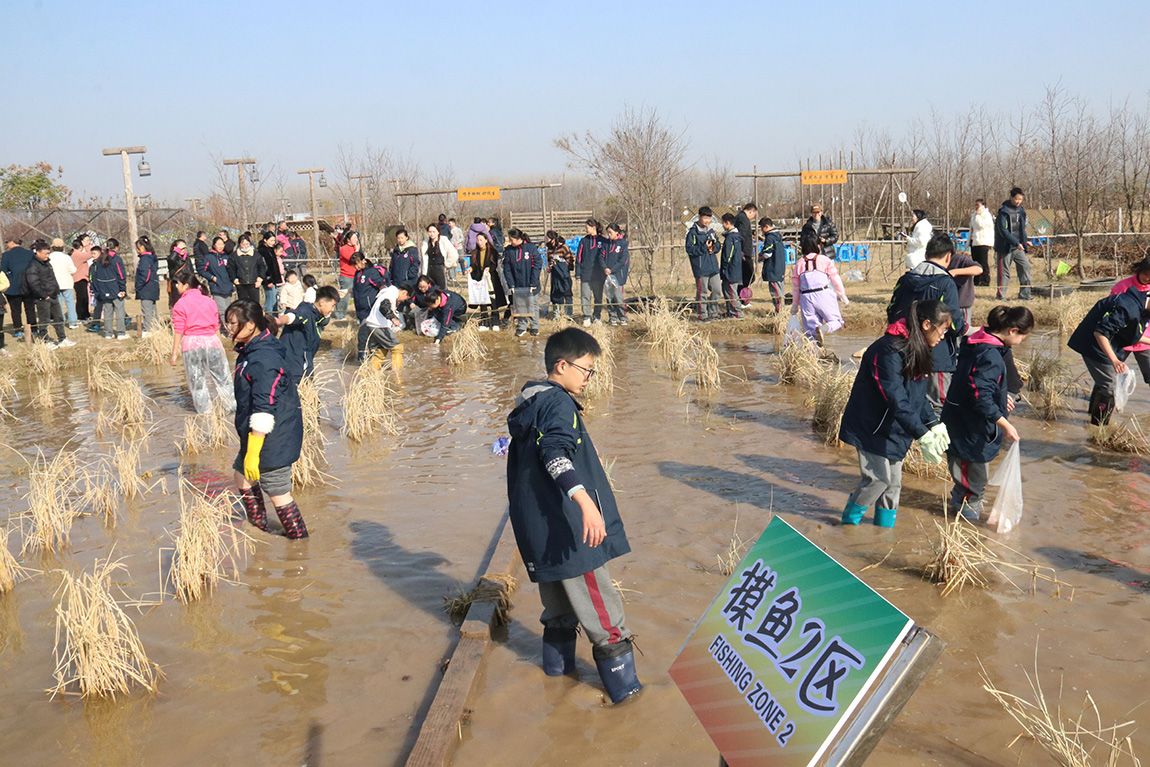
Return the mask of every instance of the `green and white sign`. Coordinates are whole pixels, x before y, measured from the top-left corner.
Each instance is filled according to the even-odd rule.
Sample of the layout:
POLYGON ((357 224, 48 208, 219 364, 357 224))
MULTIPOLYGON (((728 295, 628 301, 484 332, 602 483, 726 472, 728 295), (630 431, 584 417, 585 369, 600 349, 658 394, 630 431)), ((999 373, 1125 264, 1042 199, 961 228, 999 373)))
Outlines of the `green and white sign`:
POLYGON ((669 673, 730 766, 807 767, 819 759, 883 670, 914 622, 784 521, 776 516, 740 563, 685 642, 669 673))

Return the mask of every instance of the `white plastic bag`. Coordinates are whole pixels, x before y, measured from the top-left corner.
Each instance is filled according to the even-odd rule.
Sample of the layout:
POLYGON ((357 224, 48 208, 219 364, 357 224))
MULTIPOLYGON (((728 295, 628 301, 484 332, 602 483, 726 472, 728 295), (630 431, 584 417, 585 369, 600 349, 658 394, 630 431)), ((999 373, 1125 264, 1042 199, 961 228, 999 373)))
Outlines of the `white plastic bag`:
POLYGON ((429 318, 424 320, 423 320, 419 327, 421 334, 428 337, 437 337, 440 330, 440 324, 436 318, 429 318))
POLYGON ((793 342, 801 341, 804 335, 801 323, 797 315, 792 314, 789 320, 784 334, 783 345, 785 346, 793 342))
POLYGON ((1136 386, 1137 378, 1134 370, 1128 368, 1125 372, 1118 375, 1115 386, 1115 406, 1118 411, 1124 411, 1128 401, 1136 386))
POLYGON ((1019 441, 1013 441, 1004 459, 990 480, 989 484, 1000 488, 987 522, 988 526, 993 526, 1000 535, 1010 532, 1020 521, 1023 509, 1022 484, 1019 441))
POLYGON ((491 304, 491 295, 486 281, 482 280, 476 281, 468 278, 468 304, 478 306, 491 304))

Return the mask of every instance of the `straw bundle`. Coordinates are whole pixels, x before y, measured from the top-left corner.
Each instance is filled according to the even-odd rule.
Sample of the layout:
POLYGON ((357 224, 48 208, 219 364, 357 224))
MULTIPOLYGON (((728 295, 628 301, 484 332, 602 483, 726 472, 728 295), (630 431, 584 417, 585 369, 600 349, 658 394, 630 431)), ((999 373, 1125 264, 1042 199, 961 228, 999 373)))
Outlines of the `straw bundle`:
MULTIPOLYGON (((189 415, 184 419, 184 440, 178 445, 182 455, 192 455, 227 446, 235 441, 231 415, 222 401, 215 400, 209 413, 189 415)), ((302 399, 303 383, 300 387, 302 399)))
POLYGON ((671 372, 676 375, 689 368, 690 360, 688 352, 691 342, 690 338, 691 334, 689 324, 682 312, 673 311, 666 299, 660 297, 650 304, 644 313, 646 326, 646 338, 654 353, 658 354, 667 364, 671 372))
POLYGON ((29 366, 32 371, 43 374, 53 374, 59 371, 60 363, 53 350, 43 341, 37 340, 30 345, 29 356, 29 366))
POLYGON ((71 527, 75 517, 73 500, 79 469, 74 453, 62 449, 49 461, 41 451, 31 464, 29 474, 30 482, 29 491, 25 497, 30 505, 26 515, 29 525, 22 545, 22 557, 33 551, 54 551, 69 544, 71 527))
POLYGON ((116 478, 117 489, 122 496, 129 498, 135 498, 147 490, 147 485, 141 476, 141 466, 140 453, 142 441, 130 440, 123 444, 117 445, 114 450, 112 464, 116 478))
POLYGON ((173 347, 174 333, 170 320, 166 319, 159 319, 154 323, 147 337, 143 338, 140 343, 134 345, 138 360, 156 366, 168 365, 173 347))
POLYGON ((322 486, 329 483, 333 478, 322 469, 330 465, 325 456, 327 441, 320 428, 320 418, 324 395, 331 395, 330 377, 318 374, 304 378, 298 388, 303 420, 303 439, 300 458, 293 466, 293 482, 300 487, 322 486))
POLYGON ((110 394, 112 398, 112 407, 108 417, 116 426, 137 426, 143 424, 147 418, 150 410, 147 400, 139 384, 134 380, 113 373, 110 394))
POLYGON ((453 619, 462 620, 473 603, 493 603, 495 607, 495 619, 500 626, 508 622, 507 612, 511 605, 511 595, 518 587, 518 581, 514 576, 504 573, 482 575, 476 586, 468 592, 459 591, 455 597, 444 597, 444 609, 453 619))
POLYGON ((1138 455, 1150 455, 1150 443, 1137 416, 1133 416, 1127 419, 1121 419, 1113 415, 1108 424, 1092 428, 1087 442, 1097 447, 1121 453, 1126 453, 1138 455))
POLYGON ((12 413, 9 407, 12 406, 17 399, 17 390, 14 378, 5 371, 0 372, 0 417, 12 417, 12 413))
POLYGON ((467 362, 479 361, 487 358, 487 352, 482 343, 482 335, 479 330, 477 322, 467 320, 460 331, 452 335, 451 347, 448 356, 449 363, 453 365, 461 365, 467 362))
POLYGON ((119 507, 119 497, 116 480, 106 463, 102 463, 97 469, 85 469, 83 473, 83 483, 84 487, 82 498, 84 505, 88 507, 90 514, 104 516, 105 524, 113 528, 117 521, 116 517, 119 507))
POLYGON ((1086 293, 1074 292, 1069 295, 1054 300, 1059 336, 1064 337, 1070 335, 1078 326, 1095 303, 1094 297, 1086 293))
POLYGON ((253 543, 251 538, 230 523, 232 508, 236 499, 232 493, 223 493, 211 498, 197 490, 185 480, 181 480, 185 486, 181 490, 181 507, 178 532, 175 538, 175 555, 170 573, 171 584, 178 599, 186 603, 200 599, 215 589, 218 581, 227 577, 230 571, 232 579, 238 578, 240 562, 250 553, 253 543))
POLYGON ((823 438, 825 445, 833 447, 839 445, 839 431, 847 402, 849 398, 854 379, 853 373, 843 372, 841 365, 837 365, 833 368, 820 366, 812 394, 805 404, 813 412, 812 423, 815 432, 823 438))
POLYGON ((588 381, 584 392, 586 397, 590 399, 601 397, 613 392, 614 386, 614 373, 616 364, 613 346, 614 333, 610 327, 602 324, 598 324, 590 326, 589 333, 596 338, 600 346, 601 352, 595 363, 596 374, 588 381))
POLYGON ((718 353, 710 341, 709 337, 697 332, 691 332, 687 348, 690 369, 692 369, 696 386, 699 390, 714 392, 722 388, 721 371, 719 364, 720 360, 718 353))
POLYGON ((1026 382, 1027 393, 1022 396, 1039 417, 1046 421, 1055 421, 1069 410, 1069 398, 1076 385, 1076 379, 1069 373, 1069 367, 1056 356, 1040 354, 1036 352, 1031 357, 1027 365, 1029 375, 1026 382))
POLYGON ((733 531, 728 547, 725 551, 717 556, 719 573, 725 576, 730 576, 741 561, 750 542, 743 540, 737 531, 739 516, 738 508, 736 505, 736 513, 733 531))
POLYGON ((817 345, 804 335, 803 337, 784 344, 778 356, 779 364, 779 382, 783 384, 794 385, 806 388, 813 387, 818 378, 820 371, 817 345))
POLYGON ((55 407, 57 403, 56 397, 54 395, 54 388, 56 384, 55 376, 51 373, 47 373, 35 379, 35 393, 31 398, 30 403, 34 408, 41 409, 51 409, 55 407))
POLYGON ((93 355, 89 352, 88 356, 87 377, 89 391, 106 394, 111 392, 118 376, 112 371, 106 357, 93 355))
POLYGON ((395 392, 391 382, 390 369, 373 370, 371 366, 361 366, 356 372, 343 399, 344 420, 343 435, 358 442, 380 429, 394 436, 398 431, 398 418, 394 404, 395 392))
POLYGON ((926 461, 922 454, 920 444, 916 441, 911 444, 903 463, 903 472, 909 474, 927 479, 946 480, 950 479, 950 474, 945 460, 935 463, 926 461))
POLYGON ((60 601, 56 608, 55 687, 48 691, 51 695, 74 694, 77 686, 82 698, 113 697, 129 693, 132 685, 136 684, 154 693, 162 674, 158 666, 148 659, 135 627, 111 592, 112 574, 125 567, 120 561, 97 560, 91 572, 74 576, 66 571, 59 571, 63 580, 58 593, 60 601))
POLYGON ((0 527, 0 594, 11 591, 18 582, 31 576, 32 571, 22 567, 10 551, 8 547, 9 530, 0 527))

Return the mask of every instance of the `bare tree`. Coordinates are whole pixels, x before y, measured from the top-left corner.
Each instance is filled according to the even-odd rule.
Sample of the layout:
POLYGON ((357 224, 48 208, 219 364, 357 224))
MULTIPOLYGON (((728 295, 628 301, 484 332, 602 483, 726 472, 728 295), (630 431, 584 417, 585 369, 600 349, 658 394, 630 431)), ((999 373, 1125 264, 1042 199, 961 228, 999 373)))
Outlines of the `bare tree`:
POLYGON ((567 155, 569 167, 584 171, 611 197, 615 197, 626 214, 632 246, 637 252, 640 269, 636 270, 640 287, 645 272, 648 288, 653 292, 656 284, 654 248, 662 243, 661 233, 668 231, 675 200, 675 188, 683 172, 683 163, 688 144, 684 131, 672 131, 655 109, 637 109, 627 105, 616 118, 605 137, 591 134, 562 136, 554 144, 567 155))
POLYGON ((1115 164, 1115 182, 1118 188, 1119 204, 1124 204, 1128 212, 1131 231, 1141 231, 1144 226, 1144 218, 1148 202, 1147 181, 1150 176, 1150 115, 1146 109, 1140 112, 1133 111, 1127 101, 1120 106, 1111 108, 1110 118, 1115 164))

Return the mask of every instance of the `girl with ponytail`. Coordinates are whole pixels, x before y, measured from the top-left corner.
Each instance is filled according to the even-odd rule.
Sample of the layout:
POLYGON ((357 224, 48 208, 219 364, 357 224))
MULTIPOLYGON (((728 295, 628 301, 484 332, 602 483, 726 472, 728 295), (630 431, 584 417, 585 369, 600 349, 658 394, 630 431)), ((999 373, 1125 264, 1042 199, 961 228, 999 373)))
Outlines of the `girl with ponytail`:
POLYGON ((881 527, 894 527, 901 490, 902 463, 913 441, 921 439, 925 452, 933 452, 940 458, 946 446, 946 429, 939 421, 927 397, 927 380, 932 368, 932 350, 944 337, 951 324, 951 311, 940 301, 912 302, 906 317, 891 324, 881 338, 870 345, 864 354, 845 409, 840 430, 840 439, 858 450, 861 480, 847 502, 842 518, 843 525, 857 525, 871 505, 875 508, 874 524, 881 527))
POLYGON ((136 297, 141 303, 144 335, 149 335, 157 320, 157 305, 160 295, 159 264, 153 247, 148 237, 144 235, 136 240, 135 244, 137 259, 135 277, 135 287, 136 297))
POLYGON ((179 296, 172 309, 174 339, 170 362, 173 367, 178 365, 182 356, 187 380, 195 410, 202 415, 212 410, 212 395, 208 381, 215 384, 215 394, 229 412, 236 410, 226 355, 218 335, 218 309, 207 288, 191 269, 181 269, 174 275, 173 283, 179 296))
POLYGON ((947 454, 948 467, 954 482, 950 503, 968 520, 978 522, 988 478, 989 463, 998 453, 1003 437, 1017 442, 1019 434, 1008 420, 1008 383, 1006 355, 1029 335, 1035 325, 1032 313, 1025 307, 1010 307, 999 305, 990 311, 986 326, 978 329, 964 339, 942 413, 951 441, 947 454))

